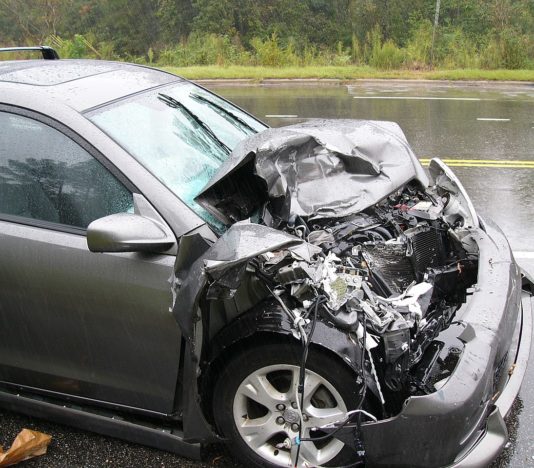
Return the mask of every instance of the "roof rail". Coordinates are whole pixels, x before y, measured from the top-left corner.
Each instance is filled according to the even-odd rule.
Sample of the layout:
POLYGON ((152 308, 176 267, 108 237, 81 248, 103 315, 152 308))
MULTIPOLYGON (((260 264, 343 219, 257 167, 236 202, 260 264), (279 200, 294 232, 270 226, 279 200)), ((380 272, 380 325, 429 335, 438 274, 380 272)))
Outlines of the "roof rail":
POLYGON ((12 47, 0 48, 0 52, 8 52, 31 51, 41 51, 43 59, 50 60, 57 60, 60 58, 56 50, 51 47, 47 46, 33 46, 31 47, 12 47))

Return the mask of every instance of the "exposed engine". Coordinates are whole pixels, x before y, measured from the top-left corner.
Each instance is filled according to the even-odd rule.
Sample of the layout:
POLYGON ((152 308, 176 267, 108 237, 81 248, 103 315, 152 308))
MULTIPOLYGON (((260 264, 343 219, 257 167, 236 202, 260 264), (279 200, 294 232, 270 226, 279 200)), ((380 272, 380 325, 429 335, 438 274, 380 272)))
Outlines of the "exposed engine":
POLYGON ((467 254, 455 232, 455 227, 444 220, 442 214, 448 200, 420 189, 414 182, 370 209, 343 219, 304 220, 298 217, 292 217, 282 229, 308 242, 297 247, 263 254, 253 262, 255 273, 264 280, 272 294, 293 319, 296 337, 305 338, 310 322, 317 320, 330 323, 354 337, 354 341, 365 347, 364 367, 374 381, 369 384, 381 408, 382 418, 399 412, 403 401, 408 395, 435 391, 430 369, 439 357, 440 346, 434 342, 439 333, 450 325, 458 308, 465 300, 467 290, 476 280, 476 254, 467 254))
POLYGON ((335 354, 352 369, 354 392, 343 419, 313 428, 320 435, 301 438, 302 423, 297 436, 276 442, 276 449, 291 450, 292 465, 298 466, 300 442, 319 441, 334 436, 363 457, 361 424, 398 415, 409 396, 434 393, 443 386, 454 369, 463 347, 455 317, 477 279, 478 248, 473 236, 481 223, 459 180, 439 159, 432 159, 426 174, 396 123, 344 120, 340 121, 313 121, 277 129, 268 129, 241 142, 195 200, 228 228, 212 246, 193 236, 182 240, 175 277, 175 314, 201 371, 221 349, 246 340, 262 339, 266 333, 294 346, 295 338, 302 343, 299 377, 292 403, 300 421, 305 421, 302 407, 305 399, 306 365, 310 343, 322 352, 335 354), (179 304, 191 304, 192 316, 182 314, 179 304), (197 259, 192 268, 185 268, 192 256, 197 259))

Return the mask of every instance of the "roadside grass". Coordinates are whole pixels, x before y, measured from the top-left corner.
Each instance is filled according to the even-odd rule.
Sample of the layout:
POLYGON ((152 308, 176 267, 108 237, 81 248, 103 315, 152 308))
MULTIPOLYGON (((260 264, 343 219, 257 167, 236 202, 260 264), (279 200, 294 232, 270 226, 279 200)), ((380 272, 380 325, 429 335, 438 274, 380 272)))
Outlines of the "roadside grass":
POLYGON ((418 70, 399 69, 391 70, 381 70, 368 66, 308 66, 300 67, 224 66, 207 65, 207 66, 173 67, 159 67, 162 69, 190 79, 250 79, 258 81, 265 79, 339 79, 343 80, 366 79, 393 79, 462 80, 511 81, 534 81, 534 70, 523 69, 517 70, 500 69, 496 70, 474 69, 452 69, 418 70))

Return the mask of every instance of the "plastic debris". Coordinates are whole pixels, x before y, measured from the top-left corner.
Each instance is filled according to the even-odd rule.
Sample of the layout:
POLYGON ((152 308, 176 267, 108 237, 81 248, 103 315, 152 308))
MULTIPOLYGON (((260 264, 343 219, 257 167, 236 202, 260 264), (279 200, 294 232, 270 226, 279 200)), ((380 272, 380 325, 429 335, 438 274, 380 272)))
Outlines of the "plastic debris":
POLYGON ((23 429, 17 436, 8 451, 4 451, 0 446, 0 467, 4 467, 11 466, 34 457, 44 455, 52 438, 51 436, 43 433, 27 429, 23 429))

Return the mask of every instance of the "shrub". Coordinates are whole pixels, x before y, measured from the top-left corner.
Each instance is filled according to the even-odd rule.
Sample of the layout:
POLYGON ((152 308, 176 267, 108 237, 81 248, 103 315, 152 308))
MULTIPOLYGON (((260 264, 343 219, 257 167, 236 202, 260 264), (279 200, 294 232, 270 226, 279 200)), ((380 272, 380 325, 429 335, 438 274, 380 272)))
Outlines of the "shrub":
POLYGON ((389 40, 380 46, 373 47, 370 61, 370 65, 379 69, 388 70, 402 67, 405 60, 405 54, 403 50, 397 47, 393 41, 389 40))
POLYGON ((363 57, 366 63, 370 63, 372 58, 373 54, 377 53, 381 49, 382 43, 382 37, 379 26, 375 25, 366 35, 366 39, 363 51, 363 57))
POLYGON ((202 35, 193 33, 187 39, 182 41, 179 45, 162 50, 159 56, 159 62, 163 65, 181 66, 202 65, 214 65, 247 64, 250 62, 250 53, 246 52, 238 40, 233 40, 229 36, 213 34, 202 35))
POLYGON ((354 32, 352 35, 351 42, 351 57, 352 63, 357 64, 365 63, 364 62, 363 52, 359 41, 357 36, 354 32))
POLYGON ((351 60, 351 50, 343 47, 343 43, 339 40, 336 46, 336 51, 333 57, 332 64, 338 66, 342 66, 350 64, 351 60))
POLYGON ((528 44, 529 40, 528 36, 520 35, 518 34, 510 28, 502 29, 500 36, 502 63, 503 67, 509 69, 517 69, 525 67, 528 59, 527 54, 528 44))
POLYGON ((528 36, 519 34, 511 28, 505 28, 498 33, 491 37, 486 46, 483 48, 481 56, 481 64, 484 68, 493 69, 501 68, 512 69, 524 68, 529 66, 528 51, 531 44, 531 40, 528 36))
MULTIPOLYGON (((70 39, 65 39, 56 35, 52 35, 46 38, 45 43, 50 44, 56 49, 61 58, 69 58, 73 59, 82 58, 97 58, 109 60, 119 58, 115 53, 113 43, 109 42, 101 42, 97 43, 96 37, 91 34, 85 36, 76 34, 70 39)), ((134 56, 132 59, 136 59, 134 56)))
POLYGON ((255 63, 258 65, 275 67, 295 65, 299 65, 299 59, 296 53, 292 42, 290 41, 286 47, 284 48, 280 46, 276 33, 273 33, 267 40, 263 41, 259 38, 252 38, 251 43, 255 59, 255 63))
POLYGON ((487 43, 482 46, 481 54, 480 63, 483 68, 490 69, 498 69, 502 67, 502 60, 499 42, 498 42, 496 38, 491 38, 487 43))
POLYGON ((440 40, 439 43, 440 58, 439 63, 447 68, 475 68, 479 66, 479 61, 477 49, 475 45, 458 27, 445 33, 440 40))
POLYGON ((418 27, 414 30, 412 30, 411 36, 407 43, 406 50, 407 59, 411 66, 417 64, 419 69, 420 64, 429 65, 431 60, 432 34, 432 24, 429 20, 425 20, 418 25, 418 27))
POLYGON ((69 58, 73 59, 86 57, 91 55, 91 51, 94 50, 85 37, 76 33, 72 39, 64 39, 58 36, 52 35, 47 38, 45 42, 52 44, 62 58, 69 58))

